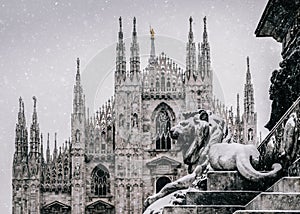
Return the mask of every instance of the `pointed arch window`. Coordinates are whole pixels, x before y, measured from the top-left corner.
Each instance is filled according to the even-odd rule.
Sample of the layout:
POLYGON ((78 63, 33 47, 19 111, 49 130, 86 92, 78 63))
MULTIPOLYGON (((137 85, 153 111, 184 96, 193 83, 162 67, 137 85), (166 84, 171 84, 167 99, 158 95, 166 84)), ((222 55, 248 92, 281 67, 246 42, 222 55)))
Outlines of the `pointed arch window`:
POLYGON ((156 82, 156 91, 159 91, 160 89, 159 79, 157 77, 156 82))
POLYGON ((109 176, 110 177, 108 170, 103 166, 99 164, 99 165, 95 167, 92 173, 91 191, 96 197, 100 197, 108 195, 110 192, 109 176))
POLYGON ((167 84, 167 91, 170 91, 171 89, 170 77, 169 79, 168 77, 167 84))
POLYGON ((161 91, 165 91, 165 76, 163 72, 161 75, 161 91))
POLYGON ((162 108, 158 113, 156 119, 156 149, 171 149, 171 138, 170 134, 171 124, 170 118, 166 109, 162 108))

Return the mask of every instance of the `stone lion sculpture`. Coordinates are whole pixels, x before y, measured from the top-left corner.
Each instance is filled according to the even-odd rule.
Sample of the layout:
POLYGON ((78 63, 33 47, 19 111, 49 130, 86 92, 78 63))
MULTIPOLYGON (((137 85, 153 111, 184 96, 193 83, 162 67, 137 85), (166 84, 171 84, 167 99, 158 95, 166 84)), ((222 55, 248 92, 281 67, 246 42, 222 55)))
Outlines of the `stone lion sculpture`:
POLYGON ((147 198, 144 204, 145 208, 157 200, 178 190, 186 189, 193 186, 197 180, 205 179, 205 174, 209 169, 216 170, 238 170, 242 176, 249 180, 254 181, 267 177, 276 175, 282 168, 280 164, 273 164, 272 171, 265 173, 261 173, 254 169, 251 163, 257 164, 259 160, 259 152, 254 145, 247 145, 235 143, 230 143, 231 135, 228 131, 225 121, 221 118, 205 110, 198 110, 198 111, 185 114, 186 119, 180 122, 171 129, 171 137, 179 140, 177 142, 181 144, 184 158, 184 163, 188 165, 189 174, 173 182, 166 185, 157 193, 147 198))

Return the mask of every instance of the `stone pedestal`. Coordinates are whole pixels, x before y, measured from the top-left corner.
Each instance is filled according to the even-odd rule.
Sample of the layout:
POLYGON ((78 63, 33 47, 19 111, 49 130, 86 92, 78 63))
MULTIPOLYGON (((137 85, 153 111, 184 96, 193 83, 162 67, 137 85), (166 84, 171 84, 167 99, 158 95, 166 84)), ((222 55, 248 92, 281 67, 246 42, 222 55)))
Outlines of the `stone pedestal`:
POLYGON ((239 172, 235 171, 209 171, 207 174, 207 190, 210 191, 217 191, 238 190, 247 190, 258 191, 261 189, 261 185, 259 183, 250 181, 241 176, 239 172))
POLYGON ((223 191, 232 190, 259 191, 264 191, 274 184, 274 182, 279 178, 270 178, 262 179, 258 182, 256 182, 250 181, 244 178, 239 172, 235 171, 209 171, 207 174, 207 190, 210 191, 223 191))
POLYGON ((261 192, 255 191, 188 191, 186 194, 186 204, 191 205, 240 205, 244 206, 256 196, 261 192))

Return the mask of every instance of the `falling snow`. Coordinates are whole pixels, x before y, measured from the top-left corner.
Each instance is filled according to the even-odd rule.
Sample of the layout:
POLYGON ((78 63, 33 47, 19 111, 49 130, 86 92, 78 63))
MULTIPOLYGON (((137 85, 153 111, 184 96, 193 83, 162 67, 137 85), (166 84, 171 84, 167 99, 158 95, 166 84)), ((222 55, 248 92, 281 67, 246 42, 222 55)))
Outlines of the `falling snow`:
MULTIPOLYGON (((39 122, 43 133, 58 131, 58 140, 62 142, 69 137, 69 129, 70 115, 72 108, 72 86, 74 82, 76 67, 75 61, 77 57, 81 58, 82 68, 87 67, 92 58, 108 47, 115 49, 118 27, 118 17, 122 16, 125 21, 123 29, 125 37, 131 37, 132 17, 137 16, 137 27, 139 37, 148 36, 149 25, 153 26, 158 36, 163 35, 180 41, 185 45, 188 31, 188 16, 193 15, 195 22, 194 29, 197 42, 201 38, 202 26, 202 18, 206 15, 208 19, 208 27, 212 56, 212 64, 215 75, 223 89, 225 101, 228 105, 235 105, 235 99, 236 93, 241 93, 246 66, 245 61, 247 55, 251 57, 251 62, 259 122, 258 126, 261 130, 268 117, 269 112, 268 93, 269 78, 272 71, 278 67, 280 48, 276 42, 255 38, 254 31, 258 23, 261 13, 267 2, 254 0, 244 1, 213 1, 196 0, 187 2, 181 1, 148 1, 144 0, 124 1, 86 1, 82 0, 50 1, 17 1, 4 0, 0 7, 0 55, 1 75, 0 79, 1 127, 1 144, 5 145, 1 150, 1 177, 0 187, 3 193, 0 197, 0 210, 4 213, 10 213, 11 205, 11 172, 12 156, 14 148, 14 133, 16 118, 16 109, 20 95, 24 98, 27 122, 29 127, 32 109, 32 96, 36 95, 37 99, 39 122)), ((103 88, 111 88, 112 81, 108 78, 103 88)), ((110 69, 113 69, 115 56, 111 56, 110 69)), ((106 96, 112 95, 101 91, 106 96)), ((100 104, 105 101, 99 100, 100 104)), ((185 53, 183 49, 183 59, 185 53)))

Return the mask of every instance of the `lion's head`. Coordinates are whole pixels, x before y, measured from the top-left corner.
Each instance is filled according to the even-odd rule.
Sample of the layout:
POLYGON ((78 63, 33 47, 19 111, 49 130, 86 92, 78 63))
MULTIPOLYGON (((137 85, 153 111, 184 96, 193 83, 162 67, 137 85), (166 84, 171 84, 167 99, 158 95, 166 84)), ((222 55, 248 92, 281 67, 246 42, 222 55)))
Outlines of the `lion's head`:
POLYGON ((184 141, 185 142, 190 140, 188 139, 194 139, 195 129, 195 127, 198 123, 199 125, 200 120, 207 121, 208 123, 208 116, 207 112, 203 110, 198 110, 200 111, 186 113, 184 114, 185 120, 179 122, 178 124, 171 128, 170 133, 171 131, 171 136, 173 139, 177 139, 180 137, 182 137, 184 141))
POLYGON ((179 144, 181 144, 181 147, 184 158, 184 163, 188 165, 190 169, 192 165, 196 165, 201 155, 199 154, 201 149, 203 149, 206 145, 209 132, 208 116, 207 112, 203 110, 198 110, 200 111, 185 114, 187 119, 181 121, 175 126, 170 130, 172 138, 177 139, 179 144))

